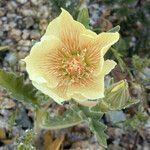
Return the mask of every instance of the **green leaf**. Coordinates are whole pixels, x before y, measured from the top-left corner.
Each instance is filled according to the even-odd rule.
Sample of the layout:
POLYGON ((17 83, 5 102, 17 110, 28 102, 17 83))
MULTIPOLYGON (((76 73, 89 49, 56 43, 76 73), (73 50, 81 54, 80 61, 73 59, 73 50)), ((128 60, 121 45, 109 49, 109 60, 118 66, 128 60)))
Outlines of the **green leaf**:
POLYGON ((101 145, 106 148, 107 148, 107 136, 104 131, 106 130, 107 126, 106 126, 101 122, 97 121, 99 120, 90 119, 89 121, 89 125, 92 132, 96 135, 97 139, 100 144, 101 145))
POLYGON ((122 58, 123 56, 115 49, 111 47, 111 50, 114 56, 117 60, 120 67, 121 71, 126 72, 127 72, 129 76, 131 79, 132 80, 134 80, 132 75, 130 71, 126 65, 122 58))
POLYGON ((88 122, 88 118, 97 119, 97 120, 101 119, 104 114, 105 113, 100 112, 96 112, 90 111, 90 108, 85 106, 80 106, 82 105, 78 106, 80 110, 81 112, 82 110, 82 114, 83 112, 85 116, 84 117, 86 121, 86 118, 88 122))
POLYGON ((112 48, 111 49, 112 51, 114 56, 117 60, 120 67, 123 72, 125 71, 127 67, 126 66, 126 65, 123 60, 122 57, 122 56, 116 49, 112 48))
POLYGON ((87 8, 83 8, 79 13, 77 18, 77 22, 78 21, 81 23, 88 29, 90 28, 89 24, 90 22, 88 10, 87 8))
POLYGON ((117 26, 109 30, 108 32, 119 32, 120 28, 120 26, 118 24, 117 26))
POLYGON ((113 85, 106 90, 105 91, 105 97, 102 99, 100 101, 96 106, 92 107, 91 106, 91 111, 97 112, 101 111, 99 112, 105 112, 115 110, 120 110, 130 106, 130 105, 134 104, 138 102, 138 100, 133 100, 130 96, 128 89, 128 82, 127 84, 126 80, 123 80, 113 85))
POLYGON ((23 76, 21 76, 17 77, 15 74, 3 71, 4 70, 0 70, 0 86, 1 86, 7 90, 9 93, 10 91, 11 96, 19 101, 24 103, 28 106, 33 106, 31 107, 35 108, 40 105, 39 104, 37 99, 35 95, 36 92, 34 88, 31 84, 25 84, 23 80, 23 76))
POLYGON ((128 116, 128 118, 123 122, 122 122, 124 126, 128 128, 132 128, 133 130, 137 130, 144 127, 147 123, 149 119, 149 116, 147 115, 143 112, 136 112, 136 114, 135 115, 131 117, 132 116, 128 116))
POLYGON ((143 69, 149 66, 150 64, 150 59, 149 59, 145 57, 146 58, 141 58, 137 55, 134 55, 132 58, 132 63, 136 70, 143 72, 143 69))
POLYGON ((88 122, 91 130, 92 130, 93 133, 95 133, 99 142, 102 146, 107 147, 106 137, 107 137, 105 133, 104 132, 106 128, 106 126, 97 120, 99 120, 102 118, 103 114, 104 113, 91 112, 88 107, 78 105, 76 102, 72 101, 71 102, 71 107, 62 114, 55 115, 51 113, 49 113, 42 109, 37 111, 36 114, 35 127, 37 126, 37 128, 34 128, 38 131, 40 129, 38 128, 51 129, 49 130, 65 128, 73 126, 83 122, 84 121, 88 122))
POLYGON ((52 116, 51 113, 46 112, 44 111, 42 112, 41 110, 37 112, 36 116, 37 120, 36 124, 39 124, 39 127, 46 129, 50 129, 50 130, 54 129, 58 129, 67 128, 78 124, 82 122, 83 120, 78 114, 71 109, 69 109, 65 111, 62 115, 58 115, 52 116))
POLYGON ((102 123, 98 121, 102 118, 102 116, 105 114, 101 112, 94 112, 90 111, 90 108, 85 106, 78 105, 77 104, 75 108, 75 106, 73 107, 74 111, 75 111, 81 116, 83 120, 88 122, 89 124, 89 126, 91 130, 96 136, 99 143, 101 145, 104 147, 107 147, 107 139, 106 141, 107 136, 104 132, 106 128, 106 126, 102 123))
POLYGON ((118 42, 114 45, 114 48, 120 51, 121 52, 125 52, 125 51, 127 48, 126 41, 124 39, 120 38, 118 42))

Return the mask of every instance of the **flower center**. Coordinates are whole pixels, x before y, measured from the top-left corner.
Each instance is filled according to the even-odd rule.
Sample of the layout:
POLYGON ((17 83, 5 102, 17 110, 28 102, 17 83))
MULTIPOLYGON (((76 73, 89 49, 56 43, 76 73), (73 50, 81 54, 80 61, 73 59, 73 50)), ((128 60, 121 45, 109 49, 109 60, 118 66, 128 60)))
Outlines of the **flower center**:
POLYGON ((84 67, 79 58, 77 57, 78 58, 73 58, 67 62, 67 66, 66 70, 68 74, 73 75, 78 75, 82 74, 82 73, 84 69, 84 67))

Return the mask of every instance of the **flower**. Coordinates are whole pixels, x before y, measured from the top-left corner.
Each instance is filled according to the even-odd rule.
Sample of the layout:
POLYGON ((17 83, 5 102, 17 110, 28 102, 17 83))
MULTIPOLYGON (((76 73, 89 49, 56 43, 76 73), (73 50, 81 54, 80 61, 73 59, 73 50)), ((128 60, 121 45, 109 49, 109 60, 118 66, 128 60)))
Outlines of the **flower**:
POLYGON ((35 87, 47 95, 49 95, 55 101, 60 104, 67 100, 74 99, 80 103, 84 103, 89 105, 87 100, 95 100, 104 97, 104 76, 110 72, 114 68, 116 64, 113 60, 108 60, 104 61, 104 56, 110 46, 117 42, 119 38, 118 32, 113 33, 109 33, 104 32, 98 35, 90 30, 86 29, 82 24, 74 20, 70 14, 65 10, 63 8, 61 14, 48 25, 46 32, 41 39, 41 41, 36 43, 32 48, 29 56, 27 56, 24 60, 26 63, 26 69, 32 82, 35 87))

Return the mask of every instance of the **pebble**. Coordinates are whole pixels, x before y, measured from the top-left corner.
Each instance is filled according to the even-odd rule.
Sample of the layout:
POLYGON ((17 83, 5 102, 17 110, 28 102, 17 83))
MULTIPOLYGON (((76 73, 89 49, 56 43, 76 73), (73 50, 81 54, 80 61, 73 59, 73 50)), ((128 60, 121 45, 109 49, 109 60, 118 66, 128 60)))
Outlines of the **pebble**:
POLYGON ((18 0, 16 1, 22 4, 24 4, 28 1, 26 0, 18 0))
POLYGON ((29 30, 24 29, 23 32, 22 36, 23 40, 24 40, 28 39, 30 34, 29 31, 29 30))
POLYGON ((11 1, 7 3, 7 7, 9 11, 9 12, 13 12, 14 13, 15 12, 17 7, 18 7, 16 2, 15 1, 11 1))
POLYGON ((11 27, 9 28, 14 28, 18 25, 16 23, 12 21, 13 22, 10 22, 9 26, 11 27))
POLYGON ((3 32, 1 30, 0 32, 0 37, 4 36, 3 35, 3 32))
POLYGON ((22 32, 20 31, 22 30, 16 29, 13 28, 10 33, 10 37, 15 39, 16 41, 20 40, 22 32))
POLYGON ((34 24, 34 19, 33 21, 32 17, 27 17, 24 19, 25 25, 26 23, 26 28, 29 28, 33 26, 34 24))
POLYGON ((125 113, 124 115, 123 111, 111 111, 106 114, 106 119, 111 122, 114 123, 120 122, 125 120, 126 118, 125 113))
POLYGON ((2 24, 2 20, 0 20, 0 27, 2 24))
POLYGON ((11 52, 7 54, 5 58, 6 62, 7 62, 11 65, 9 66, 15 66, 18 60, 17 59, 17 53, 11 52))
POLYGON ((39 5, 41 2, 41 0, 31 0, 31 3, 34 5, 39 5))
POLYGON ((16 105, 17 104, 13 101, 9 99, 4 99, 6 100, 2 101, 2 103, 0 103, 1 104, 0 107, 3 109, 10 109, 15 107, 16 105))
POLYGON ((38 19, 40 17, 44 18, 48 18, 49 16, 49 12, 48 7, 44 6, 42 6, 41 5, 40 10, 37 14, 38 19))
POLYGON ((4 33, 5 31, 9 31, 10 30, 10 26, 8 24, 4 24, 3 27, 2 31, 3 29, 4 33))
POLYGON ((40 32, 39 34, 35 29, 35 31, 31 31, 30 38, 31 39, 39 39, 41 35, 40 36, 40 32))
POLYGON ((18 44, 18 45, 23 46, 30 46, 31 45, 31 41, 29 40, 20 40, 18 44))
POLYGON ((0 42, 2 42, 4 46, 5 45, 9 44, 10 45, 15 45, 15 50, 28 51, 30 50, 31 43, 32 39, 37 40, 41 37, 40 33, 44 33, 48 24, 48 19, 50 16, 50 12, 51 6, 50 8, 50 3, 45 0, 17 0, 15 1, 10 1, 6 2, 4 1, 2 6, 0 6, 0 38, 1 36, 0 42))
POLYGON ((4 16, 6 11, 5 10, 4 8, 0 8, 0 17, 4 16))
POLYGON ((32 10, 31 11, 31 7, 30 9, 23 9, 19 11, 23 14, 21 15, 28 16, 36 16, 37 12, 32 10))

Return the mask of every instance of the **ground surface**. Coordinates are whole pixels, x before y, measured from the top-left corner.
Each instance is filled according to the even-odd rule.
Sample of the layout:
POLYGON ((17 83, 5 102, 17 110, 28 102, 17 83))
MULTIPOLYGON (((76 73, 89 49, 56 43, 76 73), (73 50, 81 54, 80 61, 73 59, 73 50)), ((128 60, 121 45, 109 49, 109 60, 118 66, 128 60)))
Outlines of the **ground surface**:
MULTIPOLYGON (((59 12, 56 8, 54 10, 54 5, 51 0, 0 0, 0 45, 4 49, 0 51, 0 67, 6 70, 15 72, 20 74, 21 71, 27 77, 25 70, 25 66, 19 60, 23 58, 28 54, 30 50, 34 40, 39 40, 43 34, 50 20, 57 16, 59 12)), ((19 103, 15 99, 11 99, 5 90, 1 89, 0 92, 0 150, 11 150, 15 149, 16 144, 15 139, 23 135, 26 129, 32 129, 34 124, 33 119, 33 112, 25 108, 26 107, 19 103)), ((124 111, 117 111, 113 113, 107 115, 102 119, 108 126, 107 135, 108 133, 108 150, 150 150, 150 120, 149 120, 135 129, 130 127, 126 128, 122 125, 116 125, 115 120, 123 121, 128 114, 134 114, 136 107, 133 107, 129 109, 124 111)), ((93 150, 104 149, 99 146, 94 135, 91 133, 86 124, 82 124, 74 127, 56 131, 52 131, 52 138, 57 138, 64 134, 65 139, 62 143, 61 149, 87 150, 93 150)), ((108 6, 101 3, 101 1, 96 1, 90 2, 87 0, 80 7, 86 6, 89 8, 91 20, 90 21, 93 26, 97 26, 101 21, 101 29, 105 31, 113 27, 111 21, 117 20, 117 16, 108 17, 112 13, 106 11, 108 6), (99 16, 106 16, 107 20, 99 16)), ((42 131, 40 137, 38 144, 38 149, 42 149, 45 139, 43 138, 46 131, 42 131)), ((146 106, 148 112, 149 108, 148 101, 150 104, 150 93, 149 89, 144 89, 146 97, 146 106)), ((132 92, 139 98, 140 92, 143 92, 138 88, 134 88, 132 92)), ((126 77, 126 74, 117 75, 118 79, 126 77)), ((135 37, 130 38, 134 41, 129 44, 134 47, 135 41, 134 43, 135 37)), ((50 105, 50 109, 55 109, 56 104, 50 105)), ((119 7, 115 3, 112 7, 119 7)), ((74 1, 71 1, 66 4, 74 3, 74 1)), ((116 71, 112 74, 116 77, 116 71)), ((138 124, 137 120, 133 123, 138 124)), ((140 99, 142 102, 143 98, 140 99)), ((147 115, 147 112, 144 113, 147 115)), ((124 33, 128 35, 128 33, 124 33)))

